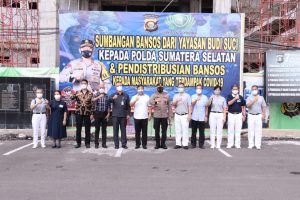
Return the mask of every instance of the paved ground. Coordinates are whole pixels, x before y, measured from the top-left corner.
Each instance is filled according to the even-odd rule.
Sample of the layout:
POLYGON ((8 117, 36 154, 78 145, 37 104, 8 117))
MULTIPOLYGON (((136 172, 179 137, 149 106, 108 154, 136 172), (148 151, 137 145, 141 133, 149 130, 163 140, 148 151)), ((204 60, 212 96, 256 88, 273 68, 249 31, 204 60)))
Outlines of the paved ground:
POLYGON ((81 199, 88 200, 122 200, 137 199, 148 200, 192 200, 196 199, 229 200, 300 200, 300 141, 265 141, 262 150, 248 150, 245 143, 242 149, 234 149, 212 150, 208 148, 204 150, 199 149, 179 150, 170 149, 174 146, 173 141, 168 141, 169 150, 153 150, 154 142, 150 142, 148 150, 134 150, 134 143, 130 141, 128 150, 114 150, 111 142, 108 143, 110 149, 84 149, 73 149, 73 142, 63 142, 63 149, 39 148, 23 147, 31 141, 22 140, 18 141, 0 141, 0 200, 77 200, 81 199))

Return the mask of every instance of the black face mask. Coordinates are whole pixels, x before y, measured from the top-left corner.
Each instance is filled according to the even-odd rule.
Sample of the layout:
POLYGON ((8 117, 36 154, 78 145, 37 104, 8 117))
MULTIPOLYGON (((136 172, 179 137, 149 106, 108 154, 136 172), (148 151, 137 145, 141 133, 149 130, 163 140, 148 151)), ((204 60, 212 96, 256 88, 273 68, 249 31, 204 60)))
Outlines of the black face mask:
POLYGON ((161 93, 163 92, 163 87, 158 87, 157 90, 160 94, 161 93))
POLYGON ((81 51, 81 55, 85 58, 90 58, 92 55, 92 51, 86 50, 85 51, 81 51))

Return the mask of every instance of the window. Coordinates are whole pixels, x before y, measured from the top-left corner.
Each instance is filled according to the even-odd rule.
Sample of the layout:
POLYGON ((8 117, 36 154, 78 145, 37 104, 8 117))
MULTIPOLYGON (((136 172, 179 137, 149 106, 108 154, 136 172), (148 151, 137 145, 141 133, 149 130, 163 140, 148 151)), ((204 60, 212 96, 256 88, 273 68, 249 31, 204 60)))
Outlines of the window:
POLYGON ((202 0, 201 8, 201 12, 204 13, 213 13, 213 1, 211 0, 202 0))
POLYGON ((39 62, 39 58, 33 57, 31 59, 31 64, 38 64, 39 62))
POLYGON ((10 61, 10 57, 8 56, 0 56, 0 63, 4 63, 2 64, 7 63, 10 61))
POLYGON ((37 2, 28 2, 28 5, 29 9, 37 9, 37 2))
POLYGON ((20 2, 16 0, 14 1, 13 1, 11 6, 14 8, 20 8, 20 2))

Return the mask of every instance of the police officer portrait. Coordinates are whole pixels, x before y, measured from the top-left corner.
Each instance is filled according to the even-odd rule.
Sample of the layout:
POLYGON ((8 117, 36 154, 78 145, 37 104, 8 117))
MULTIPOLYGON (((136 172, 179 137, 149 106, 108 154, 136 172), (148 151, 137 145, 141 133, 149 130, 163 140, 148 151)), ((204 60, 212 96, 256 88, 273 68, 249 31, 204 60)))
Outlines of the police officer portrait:
POLYGON ((93 91, 98 89, 99 84, 103 82, 105 84, 106 92, 109 91, 112 85, 110 79, 110 75, 105 66, 101 61, 95 60, 93 58, 94 48, 94 44, 92 40, 85 39, 81 41, 80 48, 78 49, 82 57, 74 60, 65 65, 65 66, 60 73, 59 78, 61 83, 71 83, 73 90, 77 91, 81 89, 80 84, 81 80, 86 79, 89 83, 88 90, 93 91))

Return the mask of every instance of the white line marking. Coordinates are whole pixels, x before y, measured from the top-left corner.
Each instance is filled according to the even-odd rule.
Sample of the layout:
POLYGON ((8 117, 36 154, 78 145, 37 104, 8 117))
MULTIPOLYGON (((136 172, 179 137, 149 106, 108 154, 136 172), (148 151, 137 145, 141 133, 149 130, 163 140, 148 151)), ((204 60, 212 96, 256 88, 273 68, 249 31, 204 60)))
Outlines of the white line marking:
POLYGON ((119 148, 114 156, 115 157, 121 157, 122 151, 123 153, 123 148, 119 148))
MULTIPOLYGON (((232 157, 232 155, 231 155, 222 149, 219 149, 217 150, 223 154, 228 157, 232 157)), ((205 141, 209 144, 211 144, 210 141, 205 141)))
POLYGON ((298 141, 267 141, 267 143, 266 141, 267 145, 274 145, 287 144, 296 145, 300 146, 300 142, 298 141))
POLYGON ((226 156, 229 157, 233 157, 231 155, 222 149, 217 149, 226 156))
POLYGON ((13 150, 8 152, 2 155, 5 155, 6 156, 16 152, 25 148, 31 145, 33 145, 33 143, 32 143, 25 145, 13 150))

